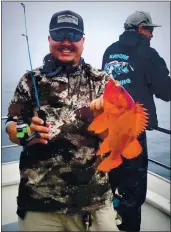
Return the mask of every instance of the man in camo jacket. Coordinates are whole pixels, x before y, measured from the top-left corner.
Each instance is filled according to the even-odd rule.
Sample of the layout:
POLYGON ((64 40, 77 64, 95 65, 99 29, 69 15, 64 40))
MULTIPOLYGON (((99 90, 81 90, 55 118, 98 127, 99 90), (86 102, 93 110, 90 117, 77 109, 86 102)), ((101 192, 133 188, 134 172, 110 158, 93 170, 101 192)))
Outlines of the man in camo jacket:
POLYGON ((16 128, 18 120, 22 120, 29 125, 29 135, 37 131, 39 135, 23 146, 23 150, 20 157, 20 173, 21 177, 17 200, 17 213, 19 217, 20 231, 83 231, 87 230, 92 231, 118 231, 113 219, 116 216, 111 203, 112 199, 112 195, 107 174, 96 170, 97 166, 101 160, 95 154, 103 135, 100 138, 87 130, 94 117, 93 113, 100 113, 103 108, 103 102, 102 95, 108 76, 105 72, 92 68, 91 65, 85 63, 81 56, 85 39, 83 21, 80 15, 68 10, 66 11, 58 12, 52 16, 49 29, 50 34, 48 38, 49 42, 50 54, 45 56, 43 66, 34 70, 34 77, 36 82, 41 109, 44 113, 46 117, 46 124, 37 114, 38 108, 36 104, 35 92, 32 80, 32 73, 28 72, 21 78, 9 106, 8 115, 8 119, 6 123, 6 130, 11 141, 22 146, 21 140, 17 138, 16 128), (94 112, 90 111, 90 103, 94 105, 94 112))

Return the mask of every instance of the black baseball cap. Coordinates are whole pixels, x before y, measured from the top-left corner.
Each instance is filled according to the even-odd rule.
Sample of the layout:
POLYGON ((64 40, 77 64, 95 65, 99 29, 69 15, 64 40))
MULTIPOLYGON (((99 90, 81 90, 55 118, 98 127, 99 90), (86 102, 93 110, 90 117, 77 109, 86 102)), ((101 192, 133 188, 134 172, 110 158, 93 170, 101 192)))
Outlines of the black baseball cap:
POLYGON ((141 25, 147 27, 160 27, 162 26, 153 23, 152 20, 152 19, 149 13, 144 11, 137 11, 133 13, 134 14, 129 15, 124 24, 124 28, 127 29, 129 29, 137 27, 141 25))
POLYGON ((54 14, 51 19, 49 27, 49 31, 54 31, 62 29, 71 29, 77 31, 78 31, 84 34, 84 25, 82 17, 78 14, 74 12, 69 10, 64 10, 66 11, 61 11, 54 14))

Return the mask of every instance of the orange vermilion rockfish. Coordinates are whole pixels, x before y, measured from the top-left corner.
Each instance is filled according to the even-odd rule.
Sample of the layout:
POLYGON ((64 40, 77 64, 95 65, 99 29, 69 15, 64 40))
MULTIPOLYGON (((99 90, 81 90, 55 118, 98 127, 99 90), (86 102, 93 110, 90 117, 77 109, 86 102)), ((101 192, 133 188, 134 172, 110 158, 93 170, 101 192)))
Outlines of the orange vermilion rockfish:
POLYGON ((104 111, 99 116, 98 115, 90 125, 88 129, 89 131, 93 131, 97 134, 107 131, 108 135, 101 144, 99 149, 96 154, 98 156, 110 152, 109 156, 102 161, 97 168, 98 170, 102 171, 107 172, 114 168, 118 167, 122 162, 121 154, 125 158, 129 159, 133 158, 137 156, 142 152, 142 148, 140 144, 137 139, 138 135, 144 131, 147 125, 148 117, 146 111, 146 109, 142 107, 142 104, 136 103, 128 93, 119 83, 120 82, 110 79, 106 85, 103 97, 104 99, 104 111))

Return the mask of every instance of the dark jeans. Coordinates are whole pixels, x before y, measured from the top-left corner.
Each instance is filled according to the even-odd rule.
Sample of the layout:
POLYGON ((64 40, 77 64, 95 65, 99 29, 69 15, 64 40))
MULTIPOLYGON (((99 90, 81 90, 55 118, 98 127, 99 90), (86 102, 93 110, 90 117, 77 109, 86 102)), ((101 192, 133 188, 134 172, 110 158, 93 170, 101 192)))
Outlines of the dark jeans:
POLYGON ((113 193, 114 195, 116 188, 118 188, 118 192, 122 197, 121 201, 119 205, 116 209, 118 213, 122 219, 122 224, 117 226, 120 230, 129 231, 140 231, 141 217, 141 206, 144 202, 146 197, 147 185, 147 180, 148 158, 147 143, 146 138, 146 134, 145 132, 140 135, 138 139, 143 149, 141 155, 135 158, 130 160, 123 158, 123 164, 117 168, 112 170, 109 174, 109 179, 113 193))

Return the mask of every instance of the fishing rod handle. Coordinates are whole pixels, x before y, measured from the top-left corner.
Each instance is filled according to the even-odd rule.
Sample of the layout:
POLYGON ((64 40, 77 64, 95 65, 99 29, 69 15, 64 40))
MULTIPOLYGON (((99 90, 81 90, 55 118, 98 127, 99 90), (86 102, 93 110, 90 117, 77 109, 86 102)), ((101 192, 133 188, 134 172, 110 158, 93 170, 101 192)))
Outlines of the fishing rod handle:
POLYGON ((46 126, 46 115, 44 111, 40 109, 37 111, 37 113, 39 118, 41 118, 44 122, 44 124, 42 125, 46 126))

